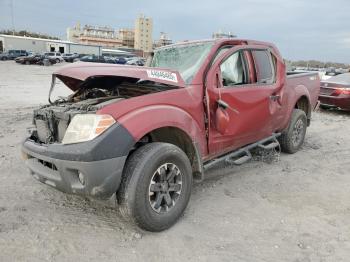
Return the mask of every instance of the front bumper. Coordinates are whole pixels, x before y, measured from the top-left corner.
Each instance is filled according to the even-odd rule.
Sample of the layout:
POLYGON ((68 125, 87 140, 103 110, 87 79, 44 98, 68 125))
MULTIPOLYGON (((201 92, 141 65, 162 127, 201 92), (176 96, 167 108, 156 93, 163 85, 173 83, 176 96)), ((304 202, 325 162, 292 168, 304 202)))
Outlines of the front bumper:
POLYGON ((108 199, 112 194, 116 192, 119 186, 126 157, 120 157, 98 161, 86 162, 55 159, 29 152, 23 148, 22 152, 24 155, 26 166, 29 168, 31 175, 39 181, 66 193, 90 196, 99 199, 108 199), (83 174, 83 184, 79 179, 79 173, 83 174))
POLYGON ((121 180, 124 166, 128 153, 134 142, 130 134, 121 125, 117 124, 105 132, 100 136, 92 140, 87 142, 68 145, 56 144, 47 145, 38 143, 29 137, 24 140, 22 144, 22 156, 26 164, 34 178, 63 192, 73 194, 88 196, 98 199, 108 199, 118 190, 121 180))

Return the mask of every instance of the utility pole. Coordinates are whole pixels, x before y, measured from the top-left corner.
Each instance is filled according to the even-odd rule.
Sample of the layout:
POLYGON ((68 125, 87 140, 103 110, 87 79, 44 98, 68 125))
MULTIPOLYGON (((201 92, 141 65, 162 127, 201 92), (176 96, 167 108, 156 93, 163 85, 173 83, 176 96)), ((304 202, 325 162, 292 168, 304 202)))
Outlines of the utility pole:
POLYGON ((15 32, 14 19, 13 1, 15 0, 10 0, 11 2, 10 1, 11 7, 11 14, 12 26, 13 32, 12 32, 14 36, 15 32))

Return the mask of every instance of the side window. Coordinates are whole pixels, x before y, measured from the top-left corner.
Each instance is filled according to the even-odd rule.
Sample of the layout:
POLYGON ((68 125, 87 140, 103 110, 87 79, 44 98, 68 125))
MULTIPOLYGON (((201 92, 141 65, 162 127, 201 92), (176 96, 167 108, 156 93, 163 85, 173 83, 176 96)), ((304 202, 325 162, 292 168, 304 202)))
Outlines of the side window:
POLYGON ((256 51, 252 51, 255 67, 257 82, 257 83, 264 84, 271 84, 275 82, 275 67, 271 55, 268 51, 258 50, 254 50, 256 51))
POLYGON ((245 78, 246 80, 242 54, 241 56, 241 52, 236 52, 226 59, 220 66, 221 75, 223 80, 223 86, 227 87, 237 85, 241 85, 246 83, 245 78))

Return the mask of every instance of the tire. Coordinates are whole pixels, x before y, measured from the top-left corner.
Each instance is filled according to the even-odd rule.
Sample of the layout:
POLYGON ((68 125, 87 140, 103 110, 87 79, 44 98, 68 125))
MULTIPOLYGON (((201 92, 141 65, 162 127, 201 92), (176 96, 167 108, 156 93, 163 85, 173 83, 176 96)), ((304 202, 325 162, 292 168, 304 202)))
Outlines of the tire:
POLYGON ((25 62, 26 65, 30 65, 30 62, 28 61, 25 62))
POLYGON ((279 138, 279 140, 281 147, 282 151, 288 153, 292 154, 298 151, 302 145, 304 141, 305 136, 307 127, 307 117, 304 111, 299 109, 294 109, 292 113, 291 119, 288 128, 283 132, 279 138))
POLYGON ((54 60, 57 62, 55 63, 60 63, 60 60, 58 59, 54 60))
POLYGON ((157 232, 167 229, 175 223, 183 213, 189 201, 191 193, 193 179, 191 165, 189 160, 185 153, 179 148, 171 144, 158 142, 148 144, 135 151, 129 158, 124 169, 122 181, 117 196, 120 211, 124 218, 143 229, 148 231, 157 232), (162 177, 168 177, 173 174, 171 180, 161 183, 162 177))

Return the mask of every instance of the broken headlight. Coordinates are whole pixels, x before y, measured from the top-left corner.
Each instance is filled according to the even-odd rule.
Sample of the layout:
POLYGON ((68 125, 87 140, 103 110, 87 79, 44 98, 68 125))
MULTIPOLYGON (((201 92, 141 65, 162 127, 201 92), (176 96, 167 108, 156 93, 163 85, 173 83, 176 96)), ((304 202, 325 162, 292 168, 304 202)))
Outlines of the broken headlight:
POLYGON ((79 114, 74 116, 67 129, 62 142, 64 144, 69 144, 82 142, 89 141, 93 139, 101 134, 116 122, 113 117, 109 115, 84 114, 79 114))

